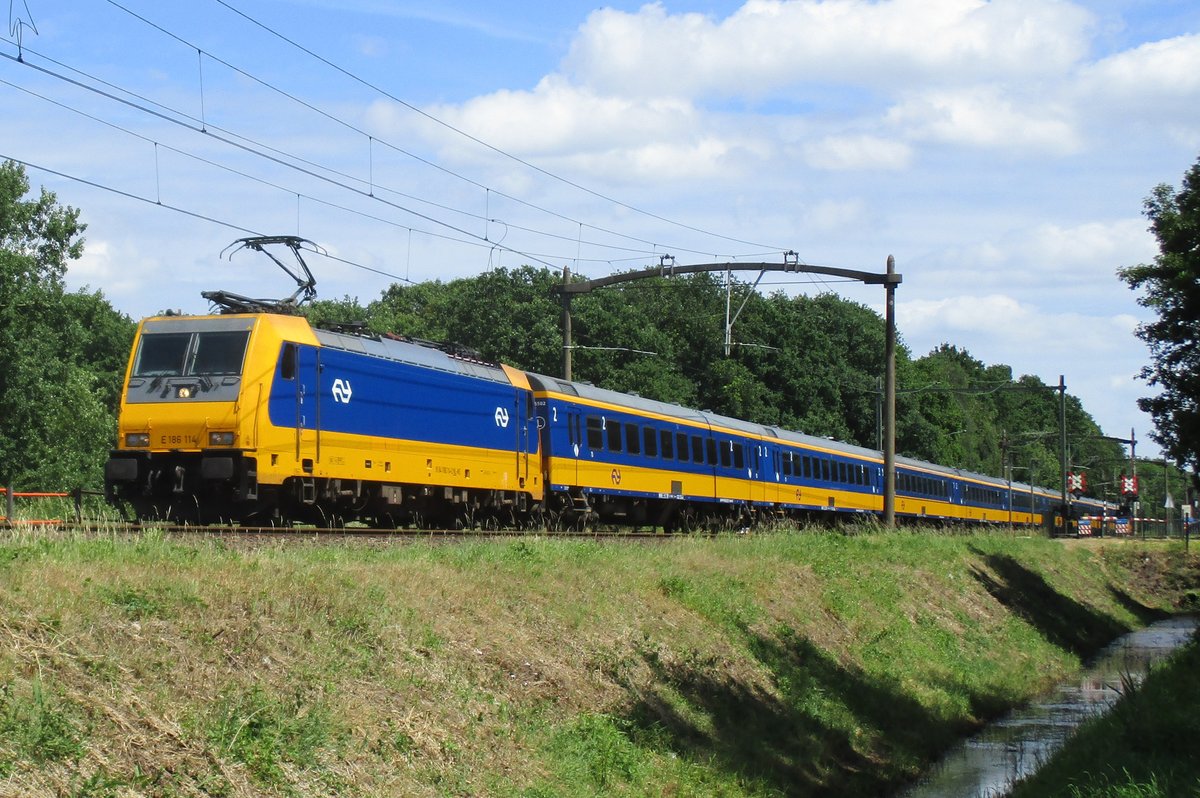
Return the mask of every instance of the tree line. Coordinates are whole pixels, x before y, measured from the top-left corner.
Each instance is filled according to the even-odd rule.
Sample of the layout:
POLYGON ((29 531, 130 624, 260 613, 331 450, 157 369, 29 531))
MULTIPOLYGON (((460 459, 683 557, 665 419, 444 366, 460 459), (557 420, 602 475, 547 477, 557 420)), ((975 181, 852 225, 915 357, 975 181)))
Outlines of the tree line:
MULTIPOLYGON (((739 313, 732 348, 725 354, 726 285, 724 275, 702 274, 621 284, 573 298, 574 378, 599 386, 878 449, 884 348, 884 320, 869 307, 825 292, 814 296, 758 293, 739 280, 728 287, 739 313)), ((113 445, 120 387, 136 324, 96 291, 68 292, 63 285, 67 262, 82 256, 85 228, 76 209, 60 205, 51 191, 33 196, 21 165, 0 164, 0 479, 0 484, 33 489, 100 485, 106 451, 113 445)), ((1032 375, 1016 376, 1008 365, 984 363, 949 343, 915 357, 901 339, 897 348, 897 451, 901 454, 986 474, 1056 486, 1059 478, 1059 398, 1055 387, 1032 375)), ((315 324, 360 323, 370 332, 457 343, 488 359, 544 374, 562 375, 561 303, 555 290, 562 278, 557 271, 527 266, 447 281, 392 285, 367 305, 351 297, 316 302, 305 311, 315 324)), ((1101 497, 1123 467, 1123 447, 1105 439, 1076 396, 1066 395, 1066 423, 1071 462, 1103 476, 1091 486, 1101 497)))

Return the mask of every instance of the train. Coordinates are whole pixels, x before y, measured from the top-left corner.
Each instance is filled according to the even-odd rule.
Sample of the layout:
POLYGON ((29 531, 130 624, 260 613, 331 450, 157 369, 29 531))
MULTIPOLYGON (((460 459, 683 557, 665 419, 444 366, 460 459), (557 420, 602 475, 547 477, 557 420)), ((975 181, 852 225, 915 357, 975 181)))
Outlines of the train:
MULTIPOLYGON (((205 315, 162 315, 140 321, 129 358, 119 411, 117 443, 105 465, 105 494, 143 520, 255 526, 360 524, 380 528, 572 528, 603 526, 671 531, 744 528, 775 519, 824 520, 877 517, 883 513, 884 459, 880 451, 492 363, 462 348, 362 330, 314 326, 288 302, 272 303, 213 292, 221 310, 205 315)), ((899 456, 895 462, 895 516, 900 522, 1034 525, 1064 532, 1074 517, 1112 513, 1105 503, 1083 497, 1073 503, 1064 524, 1060 494, 1047 489, 899 456)))

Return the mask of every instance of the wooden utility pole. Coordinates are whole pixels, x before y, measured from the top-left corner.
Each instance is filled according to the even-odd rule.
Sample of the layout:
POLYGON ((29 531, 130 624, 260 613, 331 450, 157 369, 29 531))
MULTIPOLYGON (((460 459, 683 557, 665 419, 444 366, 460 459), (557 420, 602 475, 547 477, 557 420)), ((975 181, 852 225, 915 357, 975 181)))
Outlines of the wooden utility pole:
POLYGON ((895 318, 895 287, 899 280, 895 272, 895 258, 889 254, 886 264, 886 275, 888 279, 885 283, 886 300, 885 319, 886 329, 885 352, 885 372, 884 401, 885 427, 883 456, 884 462, 884 478, 883 519, 885 527, 892 528, 895 523, 895 411, 896 386, 895 353, 896 323, 895 318))

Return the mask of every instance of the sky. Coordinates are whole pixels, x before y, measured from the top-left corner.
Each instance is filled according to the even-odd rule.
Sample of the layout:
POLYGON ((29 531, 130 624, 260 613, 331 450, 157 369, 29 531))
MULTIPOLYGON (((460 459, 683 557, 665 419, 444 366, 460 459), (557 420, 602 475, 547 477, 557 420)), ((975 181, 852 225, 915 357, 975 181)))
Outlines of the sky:
MULTIPOLYGON (((1109 436, 1136 436, 1139 454, 1154 454, 1151 420, 1135 404, 1152 390, 1135 376, 1150 358, 1134 329, 1153 318, 1116 274, 1119 268, 1152 261, 1157 251, 1142 202, 1159 183, 1176 186, 1200 155, 1200 5, 1191 0, 879 0, 699 0, 651 3, 339 0, 11 0, 0 46, 0 156, 25 162, 30 180, 83 212, 87 252, 67 273, 68 287, 101 291, 116 308, 137 319, 167 309, 205 313, 204 289, 278 299, 295 290, 290 278, 254 252, 223 252, 233 240, 250 235, 300 235, 324 249, 307 257, 321 298, 373 301, 393 283, 451 279, 527 264, 594 277, 660 264, 781 262, 790 250, 803 263, 881 273, 890 254, 904 279, 895 296, 899 335, 916 358, 947 342, 982 360, 1057 385, 1059 374, 1109 436)), ((831 292, 883 312, 882 288, 795 274, 766 273, 760 291, 831 292)))

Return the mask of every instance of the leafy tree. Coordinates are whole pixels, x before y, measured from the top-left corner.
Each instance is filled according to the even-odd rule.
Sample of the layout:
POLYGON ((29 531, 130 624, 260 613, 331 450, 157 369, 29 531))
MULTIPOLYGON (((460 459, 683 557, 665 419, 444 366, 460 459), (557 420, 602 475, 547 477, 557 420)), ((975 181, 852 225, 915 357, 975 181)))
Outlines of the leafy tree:
POLYGON ((54 489, 98 484, 105 452, 113 440, 120 383, 132 338, 133 322, 112 309, 99 293, 64 293, 63 280, 68 262, 82 256, 84 224, 79 221, 79 210, 59 205, 54 194, 43 189, 36 198, 24 199, 30 188, 22 166, 11 162, 0 164, 0 354, 0 483, 18 488, 54 489))
POLYGON ((1190 469, 1195 483, 1200 485, 1200 163, 1199 159, 1184 176, 1181 189, 1177 192, 1168 184, 1159 184, 1145 201, 1145 213, 1159 245, 1159 252, 1153 263, 1123 268, 1118 273, 1131 289, 1143 291, 1138 303, 1154 311, 1158 319, 1138 326, 1137 335, 1150 346, 1151 362, 1138 375, 1150 385, 1161 388, 1160 394, 1139 399, 1139 406, 1153 417, 1156 428, 1152 436, 1170 456, 1190 469))

